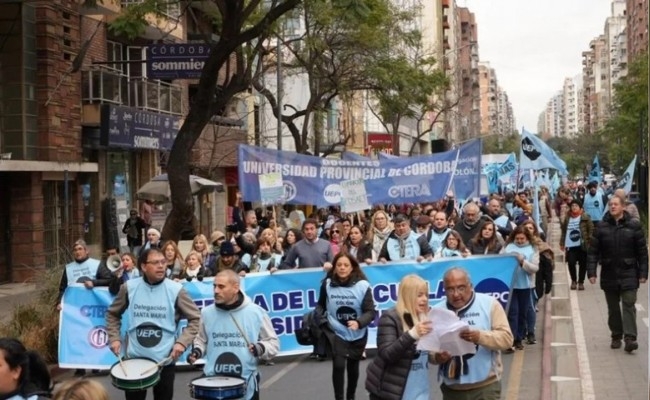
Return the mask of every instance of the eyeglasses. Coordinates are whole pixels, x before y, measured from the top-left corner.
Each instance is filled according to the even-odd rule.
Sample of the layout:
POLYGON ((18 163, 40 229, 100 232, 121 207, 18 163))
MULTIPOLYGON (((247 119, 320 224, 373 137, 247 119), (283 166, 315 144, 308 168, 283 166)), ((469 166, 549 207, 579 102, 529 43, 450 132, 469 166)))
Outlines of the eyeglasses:
POLYGON ((340 231, 338 230, 332 230, 332 233, 340 233, 340 231))
POLYGON ((160 260, 156 260, 146 261, 146 264, 151 265, 165 265, 167 261, 164 259, 158 259, 160 260))
POLYGON ((446 288, 445 289, 446 293, 453 295, 454 293, 463 294, 467 291, 468 287, 469 286, 464 285, 460 285, 460 286, 453 288, 454 287, 446 288))

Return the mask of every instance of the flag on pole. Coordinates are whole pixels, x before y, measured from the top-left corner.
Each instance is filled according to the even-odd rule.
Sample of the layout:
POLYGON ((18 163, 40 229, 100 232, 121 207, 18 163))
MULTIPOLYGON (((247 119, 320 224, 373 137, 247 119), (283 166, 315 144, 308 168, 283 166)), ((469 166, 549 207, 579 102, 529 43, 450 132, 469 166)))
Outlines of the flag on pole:
POLYGON ((568 175, 566 164, 542 139, 522 128, 522 133, 520 143, 520 168, 537 170, 545 168, 552 168, 557 170, 563 175, 568 175))
POLYGON ((601 170, 598 155, 598 153, 595 157, 590 170, 589 173, 588 179, 588 183, 596 181, 599 185, 602 181, 601 170))
POLYGON ((627 168, 623 175, 618 182, 616 188, 619 189, 621 188, 624 189, 627 195, 631 191, 633 178, 634 176, 637 157, 636 154, 633 159, 627 168))

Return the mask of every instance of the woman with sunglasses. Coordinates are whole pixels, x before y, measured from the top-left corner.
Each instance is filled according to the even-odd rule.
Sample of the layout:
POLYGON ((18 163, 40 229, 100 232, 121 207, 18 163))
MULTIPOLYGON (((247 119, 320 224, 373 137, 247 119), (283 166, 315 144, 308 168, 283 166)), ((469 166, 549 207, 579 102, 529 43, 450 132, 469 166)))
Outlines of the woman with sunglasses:
POLYGON ((331 228, 329 234, 329 239, 330 245, 332 249, 332 253, 335 255, 339 253, 343 244, 343 226, 341 222, 336 222, 331 228))

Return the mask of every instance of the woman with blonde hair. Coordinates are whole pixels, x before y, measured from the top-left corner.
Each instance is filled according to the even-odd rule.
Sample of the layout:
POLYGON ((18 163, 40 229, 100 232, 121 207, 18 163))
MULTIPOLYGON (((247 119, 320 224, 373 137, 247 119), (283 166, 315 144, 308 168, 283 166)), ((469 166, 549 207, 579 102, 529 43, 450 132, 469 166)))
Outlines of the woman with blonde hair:
POLYGON ((388 213, 382 210, 377 210, 372 216, 370 225, 367 231, 367 239, 376 254, 380 254, 382 246, 389 236, 393 229, 391 225, 388 213))
POLYGON ((185 266, 179 277, 179 280, 185 279, 189 282, 196 278, 200 281, 202 281, 204 277, 211 276, 208 269, 203 265, 203 259, 201 253, 193 250, 188 253, 185 260, 185 266))
POLYGON ((54 394, 52 400, 109 400, 108 394, 105 388, 101 384, 96 381, 88 379, 81 379, 79 380, 70 380, 63 382, 54 394))
POLYGON ((206 236, 202 234, 197 234, 193 239, 192 250, 197 252, 201 254, 202 260, 202 265, 211 271, 214 269, 214 265, 216 261, 216 254, 211 250, 206 236))
POLYGON ((277 230, 270 228, 266 228, 260 233, 259 238, 264 239, 271 243, 271 249, 273 254, 276 255, 282 256, 283 254, 282 240, 278 238, 278 234, 277 230))
POLYGON ((398 290, 398 299, 395 307, 384 312, 380 318, 377 333, 377 355, 368 366, 365 386, 369 393, 371 400, 428 400, 430 395, 430 385, 428 375, 427 363, 433 362, 433 355, 416 349, 417 342, 423 336, 432 331, 432 323, 427 317, 429 309, 429 288, 427 282, 415 274, 406 275, 401 281, 398 290))
POLYGON ((185 267, 183 257, 177 245, 174 241, 168 239, 163 245, 161 249, 165 258, 167 267, 166 272, 166 277, 173 279, 177 279, 185 267))

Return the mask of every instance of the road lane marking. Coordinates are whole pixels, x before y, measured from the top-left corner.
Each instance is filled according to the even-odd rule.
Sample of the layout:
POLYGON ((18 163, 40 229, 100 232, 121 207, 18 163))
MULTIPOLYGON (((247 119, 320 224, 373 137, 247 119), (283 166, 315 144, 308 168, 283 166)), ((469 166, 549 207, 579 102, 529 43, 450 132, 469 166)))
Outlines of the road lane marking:
POLYGON ((521 382, 521 378, 524 360, 525 350, 515 350, 510 368, 510 371, 508 379, 508 389, 506 395, 506 400, 518 400, 519 396, 519 389, 521 382))
POLYGON ((579 369, 581 380, 582 391, 583 395, 582 400, 595 400, 595 394, 586 344, 577 293, 577 291, 570 291, 571 314, 573 319, 574 331, 575 335, 579 369))
POLYGON ((645 311, 645 309, 641 304, 637 303, 635 303, 635 307, 637 311, 643 311, 641 312, 645 311))
POLYGON ((305 357, 299 358, 289 364, 283 368, 277 373, 260 385, 260 389, 266 389, 279 380, 285 375, 289 372, 295 368, 308 358, 306 355, 305 357))
POLYGON ((643 322, 645 323, 646 327, 650 327, 649 320, 649 318, 642 318, 643 322))

